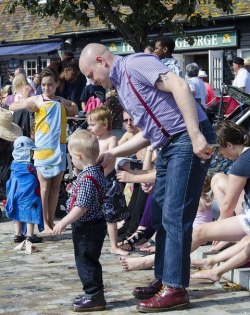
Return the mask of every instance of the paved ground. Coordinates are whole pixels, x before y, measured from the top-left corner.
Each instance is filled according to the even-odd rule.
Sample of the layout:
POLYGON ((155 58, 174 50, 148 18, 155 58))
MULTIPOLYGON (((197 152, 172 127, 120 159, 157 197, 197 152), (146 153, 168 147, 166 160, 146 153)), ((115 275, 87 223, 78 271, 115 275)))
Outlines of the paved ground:
MULTIPOLYGON (((81 286, 75 268, 71 238, 71 232, 69 228, 64 235, 55 239, 47 238, 44 243, 39 244, 39 252, 27 256, 23 251, 19 252, 14 251, 13 234, 13 227, 11 222, 4 218, 0 221, 0 268, 1 272, 0 289, 0 314, 33 315, 65 315, 76 314, 70 310, 72 298, 81 293, 81 286)), ((152 270, 129 272, 122 272, 117 256, 110 254, 107 239, 103 251, 102 258, 107 305, 107 310, 101 313, 105 315, 110 314, 138 314, 135 307, 137 301, 131 294, 132 289, 136 286, 145 284, 152 280, 153 274, 152 270)), ((168 312, 168 314, 219 314, 250 314, 250 297, 248 291, 225 291, 219 286, 206 282, 192 282, 189 290, 192 306, 187 310, 168 312)), ((96 314, 101 312, 92 312, 96 314)))

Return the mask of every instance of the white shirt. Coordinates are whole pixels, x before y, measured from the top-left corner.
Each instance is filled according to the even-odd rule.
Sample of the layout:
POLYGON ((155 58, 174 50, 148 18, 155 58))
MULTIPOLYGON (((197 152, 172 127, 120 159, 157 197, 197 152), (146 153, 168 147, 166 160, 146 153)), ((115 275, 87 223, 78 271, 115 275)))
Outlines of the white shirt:
POLYGON ((190 77, 192 78, 188 78, 187 81, 192 92, 193 92, 195 99, 200 100, 200 102, 205 108, 206 106, 206 96, 207 98, 206 92, 206 88, 204 82, 198 77, 190 77))
POLYGON ((250 74, 245 68, 241 68, 238 72, 234 80, 232 85, 239 88, 244 88, 245 90, 245 92, 250 93, 250 74))

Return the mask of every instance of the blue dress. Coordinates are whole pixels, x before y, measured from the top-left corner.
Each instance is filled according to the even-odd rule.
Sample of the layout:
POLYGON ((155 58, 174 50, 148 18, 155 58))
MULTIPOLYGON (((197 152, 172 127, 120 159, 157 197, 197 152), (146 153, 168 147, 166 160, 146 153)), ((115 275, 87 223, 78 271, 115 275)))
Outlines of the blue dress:
POLYGON ((18 162, 14 160, 11 165, 11 174, 10 178, 7 182, 6 187, 7 198, 6 207, 6 216, 14 220, 24 223, 21 229, 24 235, 26 231, 26 223, 37 224, 40 232, 44 229, 43 224, 42 206, 40 194, 40 187, 35 168, 34 168, 33 164, 26 162, 18 162))

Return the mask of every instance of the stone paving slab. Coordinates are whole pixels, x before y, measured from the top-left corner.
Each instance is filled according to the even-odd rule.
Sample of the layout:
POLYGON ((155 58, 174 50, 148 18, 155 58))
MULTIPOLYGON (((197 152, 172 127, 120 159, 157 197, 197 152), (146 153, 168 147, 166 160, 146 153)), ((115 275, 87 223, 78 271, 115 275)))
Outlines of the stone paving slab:
MULTIPOLYGON (((73 248, 70 227, 63 236, 55 238, 46 238, 42 244, 38 244, 39 251, 27 256, 23 251, 19 252, 14 251, 13 234, 13 223, 4 218, 0 222, 0 268, 1 272, 0 289, 0 314, 9 315, 68 315, 77 314, 70 310, 72 298, 81 293, 81 286, 74 263, 73 248)), ((153 278, 153 270, 149 270, 129 272, 123 272, 116 256, 109 253, 109 243, 106 239, 101 260, 103 265, 105 290, 105 295, 107 302, 107 309, 102 312, 92 312, 93 315, 98 314, 138 314, 135 307, 137 300, 132 296, 131 292, 135 286, 148 284, 153 278)), ((250 314, 250 299, 248 291, 224 291, 221 286, 211 284, 209 281, 192 280, 189 290, 191 304, 190 308, 185 310, 168 312, 168 314, 212 314, 216 315, 233 314, 250 314)))

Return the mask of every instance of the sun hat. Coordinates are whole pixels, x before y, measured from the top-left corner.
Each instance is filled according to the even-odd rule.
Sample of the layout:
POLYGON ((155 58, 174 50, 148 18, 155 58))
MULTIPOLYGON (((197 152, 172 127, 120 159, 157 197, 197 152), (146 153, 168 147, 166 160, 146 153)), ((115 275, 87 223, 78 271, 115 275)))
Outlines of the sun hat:
POLYGON ((203 78, 207 77, 207 75, 205 71, 201 70, 199 70, 198 77, 203 78))
POLYGON ((15 161, 24 162, 30 162, 31 158, 31 150, 36 151, 34 150, 38 150, 38 149, 35 145, 32 139, 28 137, 24 136, 20 136, 14 141, 13 150, 12 154, 15 161))
POLYGON ((4 109, 0 109, 0 138, 1 138, 5 140, 13 142, 14 140, 23 134, 21 128, 17 125, 12 122, 13 117, 10 111, 4 109))
POLYGON ((244 66, 244 59, 240 57, 236 57, 233 59, 233 63, 244 66))
POLYGON ((246 58, 248 59, 244 59, 244 65, 250 66, 250 58, 246 58))

